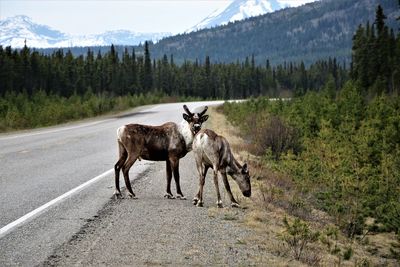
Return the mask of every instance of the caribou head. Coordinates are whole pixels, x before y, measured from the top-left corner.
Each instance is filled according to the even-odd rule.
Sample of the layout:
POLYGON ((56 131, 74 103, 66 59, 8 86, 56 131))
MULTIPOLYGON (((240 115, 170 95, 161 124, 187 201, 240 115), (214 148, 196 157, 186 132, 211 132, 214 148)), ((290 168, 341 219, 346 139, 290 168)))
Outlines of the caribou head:
POLYGON ((236 182, 238 185, 242 193, 245 197, 250 197, 251 195, 251 187, 249 171, 246 162, 242 167, 235 159, 235 163, 237 167, 237 169, 231 168, 228 164, 227 172, 236 182))
POLYGON ((193 135, 196 135, 201 129, 202 125, 209 117, 208 115, 204 115, 209 107, 205 106, 204 110, 199 113, 192 113, 185 104, 183 107, 186 113, 187 114, 183 113, 183 116, 184 120, 188 122, 190 126, 190 129, 193 135))

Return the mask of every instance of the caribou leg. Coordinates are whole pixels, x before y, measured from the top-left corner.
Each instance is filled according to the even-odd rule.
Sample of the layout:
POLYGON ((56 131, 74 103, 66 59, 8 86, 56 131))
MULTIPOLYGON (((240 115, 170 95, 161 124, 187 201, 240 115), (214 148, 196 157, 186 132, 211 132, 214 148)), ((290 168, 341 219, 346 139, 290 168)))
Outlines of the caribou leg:
POLYGON ((132 198, 136 198, 135 194, 133 193, 130 181, 129 175, 129 171, 133 164, 134 164, 138 157, 138 155, 134 155, 128 154, 128 157, 125 163, 122 168, 122 171, 124 176, 126 188, 128 192, 128 197, 132 198))
POLYGON ((177 198, 183 200, 187 199, 185 198, 181 190, 180 183, 179 165, 179 159, 172 159, 171 162, 172 169, 175 182, 176 186, 177 194, 177 198))
MULTIPOLYGON (((193 205, 197 205, 199 202, 200 198, 200 194, 203 195, 203 190, 200 190, 204 185, 205 183, 205 179, 209 167, 207 166, 201 166, 197 168, 197 170, 199 174, 199 190, 194 198, 193 199, 192 201, 193 205)), ((203 203, 202 203, 198 205, 198 207, 202 207, 203 205, 203 203)), ((203 198, 201 198, 202 200, 200 201, 203 201, 203 198)))
POLYGON ((228 192, 229 197, 231 202, 231 206, 234 207, 240 207, 240 206, 233 196, 233 194, 232 194, 228 179, 225 171, 223 170, 221 173, 222 179, 227 192, 228 192))
POLYGON ((203 207, 203 190, 205 182, 205 177, 203 174, 200 178, 200 184, 198 196, 198 201, 196 205, 198 207, 203 207))
POLYGON ((167 158, 166 163, 166 168, 167 180, 166 195, 165 193, 164 197, 169 199, 173 199, 176 198, 172 195, 171 190, 172 171, 171 164, 169 160, 167 158))
POLYGON ((114 167, 115 173, 115 190, 114 195, 116 198, 120 198, 121 196, 120 188, 119 185, 120 171, 125 162, 127 158, 127 152, 123 145, 119 142, 118 141, 119 149, 119 159, 115 165, 114 167))
POLYGON ((222 208, 223 207, 220 193, 219 189, 218 178, 218 171, 216 167, 214 167, 214 183, 217 195, 217 203, 216 203, 218 207, 218 208, 222 208))
POLYGON ((206 174, 209 167, 204 165, 200 163, 197 167, 198 167, 199 179, 199 190, 197 194, 193 200, 193 204, 197 206, 198 207, 202 207, 203 205, 203 189, 204 187, 206 174))

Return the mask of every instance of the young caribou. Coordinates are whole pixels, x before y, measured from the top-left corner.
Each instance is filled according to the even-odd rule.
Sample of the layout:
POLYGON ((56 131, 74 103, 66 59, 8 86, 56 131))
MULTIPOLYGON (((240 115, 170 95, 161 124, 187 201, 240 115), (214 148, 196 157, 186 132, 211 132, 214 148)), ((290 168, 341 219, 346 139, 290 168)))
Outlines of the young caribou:
POLYGON ((193 150, 199 176, 199 191, 193 200, 193 204, 199 207, 203 206, 203 188, 205 183, 205 179, 208 169, 212 168, 214 172, 214 180, 217 196, 217 207, 223 207, 219 190, 218 181, 218 172, 222 178, 225 187, 230 199, 232 207, 239 207, 238 203, 233 196, 230 187, 226 174, 228 174, 235 180, 244 196, 249 198, 251 195, 251 188, 249 172, 245 163, 242 167, 234 157, 230 149, 229 143, 227 141, 223 136, 217 135, 214 131, 207 129, 203 129, 198 132, 193 141, 193 150))
POLYGON ((117 129, 117 138, 119 149, 119 158, 114 167, 115 171, 115 192, 114 194, 117 198, 121 196, 119 184, 119 176, 121 168, 123 174, 127 191, 130 198, 136 198, 132 190, 129 178, 129 170, 137 159, 142 159, 154 161, 166 161, 166 169, 167 185, 165 198, 173 198, 170 187, 173 173, 177 192, 177 198, 186 199, 183 194, 180 187, 179 164, 179 159, 185 156, 192 148, 193 138, 201 128, 203 122, 208 119, 208 115, 204 115, 207 110, 207 106, 201 113, 192 113, 185 104, 183 108, 187 112, 183 114, 184 121, 179 125, 173 122, 168 122, 159 126, 153 126, 137 124, 128 124, 117 129))

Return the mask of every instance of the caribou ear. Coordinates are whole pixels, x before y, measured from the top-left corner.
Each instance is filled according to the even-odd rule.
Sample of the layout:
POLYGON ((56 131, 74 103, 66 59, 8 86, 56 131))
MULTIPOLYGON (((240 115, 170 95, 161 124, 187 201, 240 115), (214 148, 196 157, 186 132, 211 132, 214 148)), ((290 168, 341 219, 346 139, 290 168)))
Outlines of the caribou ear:
POLYGON ((208 120, 209 116, 208 115, 204 115, 201 117, 201 121, 204 122, 208 120))
POLYGON ((183 119, 190 123, 191 121, 191 117, 188 115, 184 113, 183 114, 183 119))

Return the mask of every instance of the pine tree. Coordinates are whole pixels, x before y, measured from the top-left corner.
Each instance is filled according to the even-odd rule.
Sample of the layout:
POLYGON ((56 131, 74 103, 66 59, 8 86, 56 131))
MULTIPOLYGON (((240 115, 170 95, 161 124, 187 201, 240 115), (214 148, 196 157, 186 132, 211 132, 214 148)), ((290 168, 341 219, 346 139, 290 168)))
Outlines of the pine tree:
POLYGON ((132 84, 129 85, 131 89, 130 90, 131 93, 137 93, 138 83, 138 75, 136 57, 135 50, 133 47, 131 57, 131 66, 132 84))
POLYGON ((215 91, 213 85, 211 81, 211 65, 209 56, 206 56, 205 62, 205 66, 204 68, 205 72, 204 81, 204 91, 207 93, 202 96, 205 97, 208 95, 210 96, 211 95, 214 99, 215 97, 215 91))
POLYGON ((384 20, 387 18, 384 13, 383 10, 383 9, 379 4, 376 10, 376 14, 375 23, 377 31, 378 37, 378 39, 381 38, 384 30, 385 24, 384 20))
POLYGON ((171 94, 170 79, 170 69, 167 55, 165 53, 162 60, 162 61, 160 65, 160 89, 164 92, 165 92, 169 95, 171 94))
POLYGON ((149 49, 149 45, 147 41, 145 42, 144 55, 144 71, 143 75, 144 75, 143 85, 143 89, 147 92, 151 90, 153 85, 152 65, 151 60, 149 49))
POLYGON ((353 38, 353 44, 352 51, 353 49, 352 57, 351 76, 353 80, 358 80, 363 88, 367 88, 369 85, 369 78, 367 69, 369 65, 368 63, 367 50, 368 48, 367 39, 364 27, 360 24, 353 38))

